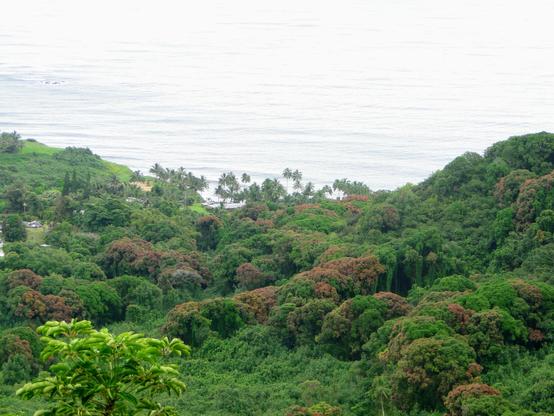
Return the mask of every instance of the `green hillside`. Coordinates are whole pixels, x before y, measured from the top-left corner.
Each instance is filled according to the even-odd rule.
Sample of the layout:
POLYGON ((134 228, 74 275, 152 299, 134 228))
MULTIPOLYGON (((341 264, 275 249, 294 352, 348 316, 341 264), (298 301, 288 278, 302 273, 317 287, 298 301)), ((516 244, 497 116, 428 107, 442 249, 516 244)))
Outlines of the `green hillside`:
MULTIPOLYGON (((206 182, 189 172, 154 166, 152 183, 142 188, 129 183, 130 170, 110 165, 83 149, 52 149, 31 141, 0 156, 0 187, 5 255, 0 261, 0 415, 31 415, 34 410, 60 406, 61 391, 88 415, 162 414, 195 415, 358 416, 367 415, 534 416, 554 413, 554 135, 546 132, 515 137, 492 145, 484 154, 465 153, 418 185, 406 185, 393 191, 374 191, 357 182, 337 180, 333 189, 316 189, 295 173, 295 191, 289 194, 278 179, 254 183, 228 172, 221 176, 216 193, 225 202, 244 203, 233 209, 202 207, 200 193, 206 182), (89 388, 79 390, 65 364, 54 366, 38 357, 43 346, 34 330, 49 321, 68 321, 87 319, 125 338, 125 331, 138 331, 155 338, 179 338, 191 347, 191 354, 168 360, 179 369, 175 376, 187 385, 183 393, 148 396, 157 413, 138 412, 140 388, 122 392, 117 388, 132 384, 124 374, 136 376, 137 361, 159 350, 144 348, 144 355, 127 356, 120 378, 100 376, 98 357, 92 354, 78 364, 88 372, 89 388), (45 370, 66 374, 55 382, 57 387, 29 401, 14 394, 26 381, 46 376, 45 370), (42 235, 25 229, 21 220, 39 219, 48 225, 42 235), (105 394, 108 384, 117 394, 105 394), (9 186, 19 180, 19 191, 9 186)), ((161 341, 146 340, 160 349, 161 341)))
POLYGON ((125 182, 130 180, 132 171, 127 167, 103 160, 86 149, 69 148, 65 149, 53 148, 32 140, 23 140, 21 150, 17 153, 0 153, 0 192, 11 184, 21 182, 38 192, 61 187, 65 174, 70 173, 77 169, 81 175, 89 175, 96 181, 106 180, 115 175, 119 180, 125 182))

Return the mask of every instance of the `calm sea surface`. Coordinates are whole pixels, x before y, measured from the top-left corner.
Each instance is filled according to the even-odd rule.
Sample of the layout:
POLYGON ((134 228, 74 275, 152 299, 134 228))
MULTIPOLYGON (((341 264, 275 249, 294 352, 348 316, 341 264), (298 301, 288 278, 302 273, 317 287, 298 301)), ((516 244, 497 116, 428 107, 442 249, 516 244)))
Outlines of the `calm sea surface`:
POLYGON ((364 181, 374 188, 394 188, 406 182, 418 182, 464 151, 482 151, 494 142, 512 135, 554 129, 554 0, 467 0, 455 2, 440 0, 278 0, 129 1, 125 0, 19 0, 0 2, 0 130, 14 130, 54 146, 87 146, 105 158, 146 171, 155 161, 171 167, 181 166, 214 180, 223 171, 248 172, 256 178, 279 175, 285 167, 302 170, 306 178, 320 185, 342 177, 364 181))

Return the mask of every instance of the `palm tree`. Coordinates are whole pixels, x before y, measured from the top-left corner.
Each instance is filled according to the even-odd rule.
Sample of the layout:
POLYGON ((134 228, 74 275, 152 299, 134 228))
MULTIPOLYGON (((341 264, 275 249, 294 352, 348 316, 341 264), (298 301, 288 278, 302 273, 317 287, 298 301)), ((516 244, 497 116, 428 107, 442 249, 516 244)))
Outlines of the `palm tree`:
POLYGON ((233 172, 229 172, 227 176, 225 184, 228 190, 230 196, 233 202, 237 202, 237 197, 240 190, 240 185, 238 180, 236 176, 233 172))
POLYGON ((326 185, 321 188, 321 193, 322 191, 323 195, 329 194, 329 196, 331 196, 333 192, 332 186, 326 185))
POLYGON ((288 188, 289 182, 289 181, 292 177, 293 172, 292 171, 290 168, 285 168, 282 175, 286 180, 286 188, 287 194, 289 191, 289 186, 288 188))
POLYGON ((339 193, 339 200, 344 194, 345 187, 346 185, 346 179, 336 179, 333 184, 332 187, 334 191, 338 191, 339 193))
POLYGON ((144 180, 144 175, 142 174, 140 170, 135 170, 132 174, 131 178, 131 182, 140 182, 144 180))
POLYGON ((247 173, 243 173, 241 177, 241 182, 244 184, 250 183, 251 181, 251 177, 247 173))
POLYGON ((373 380, 370 392, 371 396, 376 400, 380 401, 381 413, 382 411, 382 416, 386 416, 384 402, 389 399, 390 399, 392 390, 389 382, 385 376, 381 375, 382 376, 375 377, 373 380))
POLYGON ((237 178, 233 172, 223 173, 220 177, 218 181, 218 186, 216 190, 216 195, 222 197, 225 203, 229 198, 234 202, 236 202, 240 189, 240 185, 237 178))
POLYGON ((269 178, 264 180, 262 184, 261 190, 263 198, 266 201, 276 202, 283 197, 286 196, 286 190, 277 179, 270 180, 269 178))
POLYGON ((222 198, 224 202, 228 199, 228 194, 225 188, 225 184, 227 180, 227 173, 223 172, 220 176, 218 180, 218 185, 215 191, 215 193, 218 197, 222 198))
POLYGON ((220 200, 222 198, 224 203, 226 199, 225 194, 225 192, 222 186, 223 185, 218 185, 215 190, 214 192, 215 194, 218 198, 218 203, 220 200))
POLYGON ((303 193, 306 197, 309 197, 313 195, 315 188, 314 184, 312 182, 308 182, 304 188, 303 193))
POLYGON ((201 192, 207 189, 208 189, 209 186, 208 181, 206 177, 202 175, 200 178, 194 177, 194 183, 195 189, 197 192, 201 192))
POLYGON ((302 189, 302 185, 301 183, 303 174, 298 170, 297 169, 293 172, 292 173, 291 178, 292 178, 294 183, 293 187, 295 190, 299 190, 302 189))
POLYGON ((149 172, 159 179, 162 177, 165 171, 165 170, 160 164, 156 163, 150 168, 149 172))

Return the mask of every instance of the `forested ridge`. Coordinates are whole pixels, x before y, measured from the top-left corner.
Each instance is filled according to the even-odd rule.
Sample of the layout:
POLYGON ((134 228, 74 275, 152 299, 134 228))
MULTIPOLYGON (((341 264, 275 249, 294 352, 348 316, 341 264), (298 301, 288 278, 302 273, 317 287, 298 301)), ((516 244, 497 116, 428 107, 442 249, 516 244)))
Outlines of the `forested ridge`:
MULTIPOLYGON (((32 415, 37 409, 49 409, 52 394, 26 401, 29 388, 18 391, 28 381, 65 371, 63 347, 55 336, 88 336, 127 346, 130 330, 162 341, 136 336, 135 352, 117 357, 124 367, 139 372, 168 371, 149 387, 178 415, 275 415, 286 416, 415 415, 554 415, 554 134, 542 133, 509 138, 490 147, 484 154, 465 153, 418 185, 408 184, 393 191, 373 191, 360 182, 343 179, 317 190, 298 170, 286 169, 281 177, 254 184, 246 174, 223 173, 215 192, 222 203, 220 208, 205 208, 201 195, 208 181, 185 170, 154 165, 147 176, 104 161, 85 148, 52 149, 8 132, 0 136, 0 204, 4 255, 0 259, 0 415, 32 415), (142 357, 148 365, 139 367, 132 354, 142 357), (156 366, 156 360, 167 357, 168 366, 156 366), (166 391, 161 388, 166 379, 173 385, 166 391), (231 201, 239 208, 225 209, 231 201)), ((82 415, 124 415, 130 412, 111 404, 99 412, 98 405, 82 415)), ((148 396, 143 409, 132 414, 170 415, 148 396)), ((138 404, 128 393, 120 393, 130 407, 138 404)), ((74 406, 90 406, 81 398, 74 406)))

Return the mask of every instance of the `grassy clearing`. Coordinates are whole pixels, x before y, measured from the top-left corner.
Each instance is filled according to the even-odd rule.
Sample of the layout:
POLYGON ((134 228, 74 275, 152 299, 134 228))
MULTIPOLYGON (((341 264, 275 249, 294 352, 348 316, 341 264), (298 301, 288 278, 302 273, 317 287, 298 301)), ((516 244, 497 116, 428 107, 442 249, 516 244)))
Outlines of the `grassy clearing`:
POLYGON ((53 155, 62 151, 63 149, 48 146, 44 144, 34 141, 29 141, 25 141, 22 150, 21 148, 20 154, 36 154, 49 155, 53 155))
POLYGON ((208 214, 208 210, 203 206, 199 203, 196 203, 188 207, 190 209, 195 212, 203 215, 208 214))
MULTIPOLYGON (((19 153, 23 155, 29 154, 40 155, 47 155, 51 156, 64 150, 60 148, 51 147, 41 143, 34 141, 25 141, 23 147, 19 153)), ((103 165, 106 167, 109 172, 113 174, 121 180, 126 182, 130 180, 132 175, 132 171, 126 166, 103 160, 102 161, 103 165)))
POLYGON ((132 171, 126 166, 103 160, 102 162, 107 169, 109 171, 113 174, 119 179, 124 182, 129 182, 132 176, 132 171))
MULTIPOLYGON (((42 143, 26 140, 28 141, 24 141, 24 145, 19 154, 24 155, 47 155, 51 156, 64 150, 62 149, 48 146, 42 143)), ((133 172, 126 166, 104 160, 101 161, 109 172, 113 174, 122 181, 126 182, 130 180, 133 172)))
POLYGON ((48 227, 44 226, 40 228, 27 228, 27 242, 35 244, 44 244, 44 240, 47 229, 47 228, 48 227))
POLYGON ((115 175, 121 182, 129 182, 132 176, 132 171, 128 167, 99 159, 91 155, 86 155, 72 160, 70 155, 64 154, 65 149, 50 147, 39 142, 25 140, 19 153, 0 153, 0 194, 8 186, 15 183, 22 182, 26 183, 28 187, 36 193, 41 193, 51 189, 61 189, 65 174, 77 170, 82 177, 89 174, 94 181, 104 181, 115 175))

